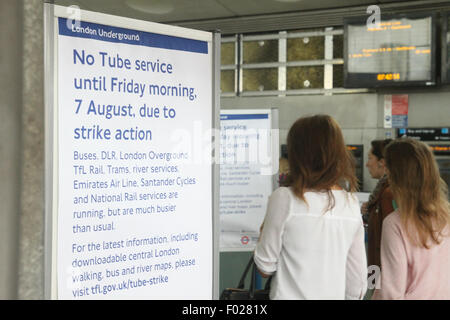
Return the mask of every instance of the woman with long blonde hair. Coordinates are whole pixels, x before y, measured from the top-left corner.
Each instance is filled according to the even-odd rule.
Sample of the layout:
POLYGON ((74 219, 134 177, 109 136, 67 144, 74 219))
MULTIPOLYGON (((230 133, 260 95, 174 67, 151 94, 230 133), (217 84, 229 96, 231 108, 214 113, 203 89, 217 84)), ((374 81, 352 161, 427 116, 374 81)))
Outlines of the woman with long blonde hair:
POLYGON ((447 196, 448 188, 440 177, 438 167, 433 154, 428 146, 421 142, 406 138, 396 140, 388 145, 385 150, 385 157, 390 185, 398 209, 384 219, 382 231, 381 254, 381 288, 375 292, 373 299, 450 299, 450 209, 447 196))

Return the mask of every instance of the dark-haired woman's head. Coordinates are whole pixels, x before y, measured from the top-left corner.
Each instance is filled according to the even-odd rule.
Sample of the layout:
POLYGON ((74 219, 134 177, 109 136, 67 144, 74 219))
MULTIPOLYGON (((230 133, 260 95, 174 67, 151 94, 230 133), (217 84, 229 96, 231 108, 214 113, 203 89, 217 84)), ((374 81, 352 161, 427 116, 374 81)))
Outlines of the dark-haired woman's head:
POLYGON ((336 186, 347 187, 352 191, 356 191, 357 181, 355 174, 355 163, 352 154, 347 150, 340 127, 332 117, 327 115, 314 115, 316 116, 304 117, 299 119, 294 123, 289 131, 287 140, 288 148, 288 156, 290 172, 289 182, 295 193, 299 197, 304 200, 304 193, 309 190, 318 191, 329 191, 336 186))
POLYGON ((383 154, 385 148, 393 139, 385 139, 383 140, 375 140, 371 141, 371 148, 368 153, 368 160, 366 166, 372 178, 379 179, 385 175, 385 162, 383 154))

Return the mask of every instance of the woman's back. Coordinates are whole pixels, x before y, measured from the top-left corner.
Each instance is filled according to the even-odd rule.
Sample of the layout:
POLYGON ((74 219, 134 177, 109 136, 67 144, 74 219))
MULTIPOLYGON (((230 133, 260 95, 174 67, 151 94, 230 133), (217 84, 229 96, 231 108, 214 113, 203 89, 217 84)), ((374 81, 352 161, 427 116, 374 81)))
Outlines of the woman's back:
POLYGON ((329 205, 327 192, 305 192, 304 196, 307 203, 294 195, 291 188, 282 187, 276 190, 270 197, 262 234, 255 251, 255 261, 262 272, 269 274, 277 271, 272 282, 271 299, 361 299, 365 293, 367 281, 367 266, 364 242, 364 231, 358 201, 344 190, 331 190, 334 197, 334 206, 330 211, 324 212, 329 205))
POLYGON ((424 299, 428 300, 437 299, 450 299, 450 237, 444 237, 440 243, 431 245, 428 249, 412 243, 409 238, 401 221, 398 209, 390 215, 384 220, 383 227, 381 258, 382 262, 381 283, 381 289, 375 292, 373 299, 424 299))

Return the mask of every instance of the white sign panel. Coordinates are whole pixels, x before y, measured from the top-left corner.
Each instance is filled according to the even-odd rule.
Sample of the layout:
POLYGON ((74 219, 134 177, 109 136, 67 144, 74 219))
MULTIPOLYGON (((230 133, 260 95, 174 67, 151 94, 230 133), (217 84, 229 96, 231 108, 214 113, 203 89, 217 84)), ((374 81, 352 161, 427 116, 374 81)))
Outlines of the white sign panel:
POLYGON ((278 164, 278 159, 273 159, 272 152, 271 110, 266 109, 258 110, 221 110, 221 155, 220 178, 220 245, 221 251, 249 251, 254 249, 259 236, 259 230, 265 215, 268 198, 273 190, 272 173, 273 175, 274 161, 278 164))
POLYGON ((385 95, 384 98, 384 128, 392 128, 392 95, 385 95))
MULTIPOLYGON (((180 140, 195 136, 193 131, 200 127, 206 130, 212 128, 212 65, 211 42, 189 38, 189 30, 185 29, 186 37, 174 36, 169 33, 152 33, 152 29, 134 31, 132 22, 127 25, 105 23, 101 14, 96 22, 86 22, 82 20, 72 24, 65 18, 57 17, 57 80, 58 146, 57 269, 57 297, 61 299, 212 299, 213 266, 211 158, 196 159, 191 145, 180 140)), ((158 29, 170 28, 158 24, 158 29)), ((108 16, 108 22, 115 19, 108 16)))

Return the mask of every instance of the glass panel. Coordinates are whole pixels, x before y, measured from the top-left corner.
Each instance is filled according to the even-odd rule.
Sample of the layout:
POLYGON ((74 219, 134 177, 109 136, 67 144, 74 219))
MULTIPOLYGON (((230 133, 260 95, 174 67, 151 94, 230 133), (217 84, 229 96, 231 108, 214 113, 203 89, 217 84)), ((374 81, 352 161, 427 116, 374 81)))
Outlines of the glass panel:
POLYGON ((343 65, 333 65, 333 88, 342 88, 343 86, 344 74, 343 69, 343 65))
POLYGON ((324 76, 324 66, 313 66, 311 67, 293 67, 287 68, 287 90, 319 88, 323 88, 324 76))
POLYGON ((302 38, 297 38, 287 39, 287 61, 312 60, 320 60, 324 59, 324 49, 325 37, 304 37, 302 38))
POLYGON ((343 35, 334 35, 333 38, 333 58, 337 59, 339 58, 343 58, 343 35))
POLYGON ((221 65, 226 65, 235 64, 235 42, 228 42, 226 43, 222 43, 221 46, 221 65))
POLYGON ((225 70, 221 71, 221 91, 224 92, 234 92, 235 90, 235 71, 233 70, 225 70))
POLYGON ((260 41, 247 41, 243 42, 243 64, 250 63, 276 62, 278 62, 278 40, 262 40, 260 41))
POLYGON ((278 69, 274 68, 269 69, 243 69, 243 91, 259 91, 274 90, 278 90, 278 69))

